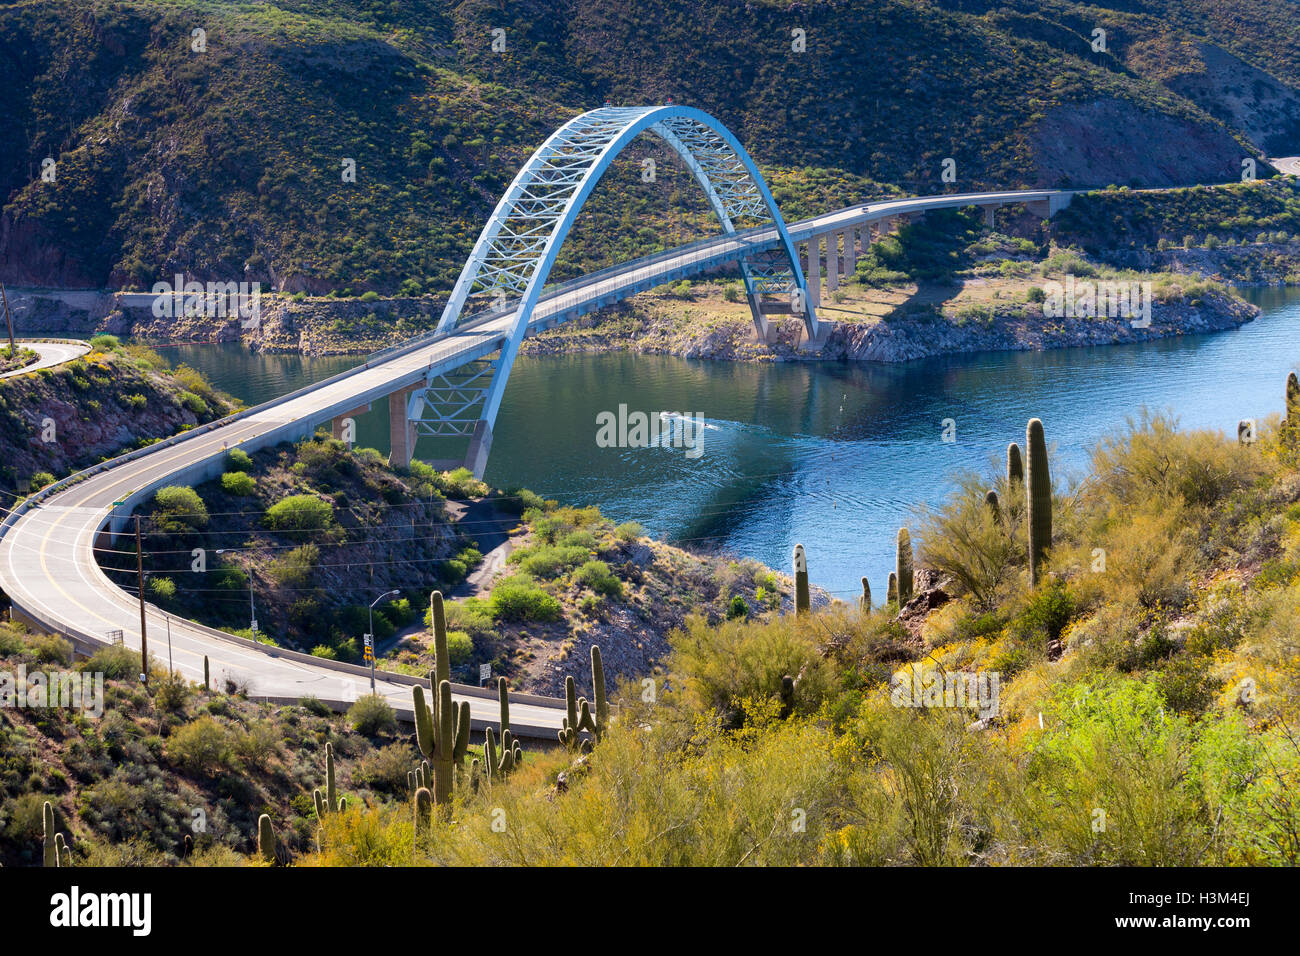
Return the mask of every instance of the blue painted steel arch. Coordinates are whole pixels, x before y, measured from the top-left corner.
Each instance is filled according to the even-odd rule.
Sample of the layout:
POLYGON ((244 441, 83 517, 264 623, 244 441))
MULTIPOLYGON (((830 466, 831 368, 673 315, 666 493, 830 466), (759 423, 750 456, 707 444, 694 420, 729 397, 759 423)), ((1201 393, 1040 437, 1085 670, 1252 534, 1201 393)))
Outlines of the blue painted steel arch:
MULTIPOLYGON (((530 157, 501 198, 478 239, 458 279, 438 325, 438 332, 450 332, 460 323, 471 295, 491 295, 497 307, 518 303, 516 315, 485 394, 480 420, 492 428, 509 374, 541 292, 560 249, 582 207, 600 179, 623 149, 645 131, 657 135, 680 155, 703 189, 726 234, 736 231, 735 219, 745 217, 775 226, 788 268, 772 268, 770 263, 742 260, 740 268, 756 323, 761 323, 755 294, 790 292, 796 311, 802 312, 809 337, 816 338, 818 325, 795 248, 777 206, 758 169, 741 144, 721 123, 700 109, 671 105, 647 107, 604 107, 579 115, 554 132, 530 157)), ((417 420, 422 399, 414 396, 410 417, 417 420)))

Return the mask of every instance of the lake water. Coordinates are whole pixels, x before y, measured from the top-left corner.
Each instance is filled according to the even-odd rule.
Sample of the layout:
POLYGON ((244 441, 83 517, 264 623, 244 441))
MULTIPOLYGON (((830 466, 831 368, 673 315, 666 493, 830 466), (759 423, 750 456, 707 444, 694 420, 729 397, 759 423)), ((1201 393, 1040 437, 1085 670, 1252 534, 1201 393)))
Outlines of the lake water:
MULTIPOLYGON (((845 599, 858 595, 863 573, 880 595, 892 564, 896 531, 921 503, 938 503, 951 489, 955 472, 999 467, 1008 441, 1023 443, 1027 419, 1042 417, 1059 478, 1084 468, 1089 446, 1145 407, 1175 412, 1184 426, 1234 430, 1239 419, 1281 412, 1285 373, 1300 364, 1300 289, 1245 289, 1265 314, 1236 331, 1135 345, 1030 353, 980 353, 892 365, 806 364, 754 365, 620 354, 522 358, 516 363, 501 409, 486 479, 496 486, 520 485, 567 504, 596 504, 612 519, 640 521, 651 535, 691 546, 751 557, 787 569, 795 542, 806 545, 812 581, 845 599), (622 406, 630 411, 698 413, 705 421, 701 455, 691 459, 679 448, 602 448, 597 445, 597 414, 622 406), (954 421, 956 442, 943 442, 944 420, 954 421)), ((235 344, 168 347, 164 353, 204 371, 217 386, 253 404, 346 369, 361 359, 258 355, 235 344)), ((387 451, 387 411, 379 408, 358 420, 359 442, 387 451)), ((427 458, 443 454, 422 442, 417 451, 427 458)))

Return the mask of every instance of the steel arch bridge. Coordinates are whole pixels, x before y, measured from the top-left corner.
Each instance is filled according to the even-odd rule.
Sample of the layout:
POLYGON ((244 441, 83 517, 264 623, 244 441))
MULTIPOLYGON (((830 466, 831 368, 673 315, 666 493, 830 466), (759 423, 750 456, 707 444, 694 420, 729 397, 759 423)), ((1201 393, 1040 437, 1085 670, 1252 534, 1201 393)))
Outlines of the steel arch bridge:
MULTIPOLYGON (((737 261, 757 330, 765 336, 764 296, 789 296, 789 311, 802 317, 809 339, 817 338, 818 323, 796 249, 766 182, 745 149, 718 120, 698 109, 670 105, 643 107, 605 107, 580 114, 555 131, 529 158, 495 207, 460 274, 436 330, 447 335, 494 315, 511 315, 498 358, 480 360, 450 372, 431 373, 422 388, 414 390, 407 401, 407 418, 417 435, 471 438, 466 464, 480 477, 485 467, 492 431, 511 369, 558 254, 586 200, 620 153, 643 132, 655 135, 675 151, 701 187, 726 236, 737 237, 736 251, 721 261, 737 261)), ((697 272, 719 263, 715 257, 699 262, 697 272)), ((600 303, 605 304, 640 290, 633 287, 600 303)))

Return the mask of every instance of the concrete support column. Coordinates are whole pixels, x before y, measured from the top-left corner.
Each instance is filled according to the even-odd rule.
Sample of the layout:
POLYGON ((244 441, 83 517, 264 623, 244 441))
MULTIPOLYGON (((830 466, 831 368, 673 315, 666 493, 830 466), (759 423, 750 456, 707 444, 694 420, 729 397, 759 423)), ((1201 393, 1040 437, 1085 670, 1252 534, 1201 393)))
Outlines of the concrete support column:
POLYGON ((856 228, 850 228, 843 233, 845 262, 844 269, 846 277, 852 276, 856 268, 857 251, 856 250, 856 228))
POLYGON ((333 438, 347 442, 350 448, 355 441, 355 419, 371 410, 371 405, 367 404, 337 416, 331 420, 331 433, 333 438), (353 422, 353 429, 350 435, 345 433, 349 419, 353 422))
POLYGON ((819 237, 814 236, 809 238, 806 245, 807 251, 806 259, 805 274, 810 302, 815 307, 820 305, 820 241, 819 237))
POLYGON ((827 251, 826 262, 828 291, 833 291, 837 289, 839 284, 840 265, 839 234, 830 232, 826 237, 827 251))
POLYGON ((995 212, 997 207, 993 205, 989 205, 982 207, 985 214, 985 225, 990 229, 995 229, 995 212))
POLYGON ((389 463, 391 467, 408 468, 413 455, 416 439, 415 426, 408 420, 407 409, 409 396, 417 386, 412 386, 392 393, 388 397, 388 404, 390 420, 390 452, 389 463))
POLYGON ((471 471, 476 479, 482 480, 485 470, 493 438, 492 428, 487 421, 479 420, 475 425, 465 460, 465 467, 471 471))

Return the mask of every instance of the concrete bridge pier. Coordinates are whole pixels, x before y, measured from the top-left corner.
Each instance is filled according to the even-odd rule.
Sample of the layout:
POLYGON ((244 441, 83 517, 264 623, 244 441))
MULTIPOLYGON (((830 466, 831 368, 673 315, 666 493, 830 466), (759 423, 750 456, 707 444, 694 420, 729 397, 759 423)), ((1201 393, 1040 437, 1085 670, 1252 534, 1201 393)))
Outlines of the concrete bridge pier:
POLYGON ((355 428, 355 419, 371 410, 371 404, 368 403, 337 416, 331 420, 331 434, 334 439, 346 441, 350 447, 355 441, 355 431, 349 436, 344 434, 348 420, 352 420, 355 428))
POLYGON ((414 423, 410 419, 408 412, 408 402, 411 395, 419 386, 410 386, 388 394, 388 404, 390 423, 390 449, 389 463, 392 468, 408 468, 413 455, 417 437, 414 423))
POLYGON ((852 276, 856 269, 857 252, 856 247, 858 230, 855 228, 850 228, 844 232, 845 270, 846 276, 852 276))
POLYGON ((482 480, 484 475, 493 439, 493 432, 492 427, 487 421, 479 419, 475 424, 466 456, 464 467, 468 468, 476 479, 482 480))
POLYGON ((995 213, 998 206, 994 205, 987 205, 982 207, 985 217, 985 226, 990 229, 995 229, 995 213))
POLYGON ((835 291, 838 287, 840 270, 839 233, 828 233, 825 237, 826 245, 827 291, 835 291))
POLYGON ((808 291, 808 295, 812 305, 816 307, 820 305, 820 290, 821 282, 820 259, 820 239, 814 235, 806 242, 806 260, 805 275, 808 291))

